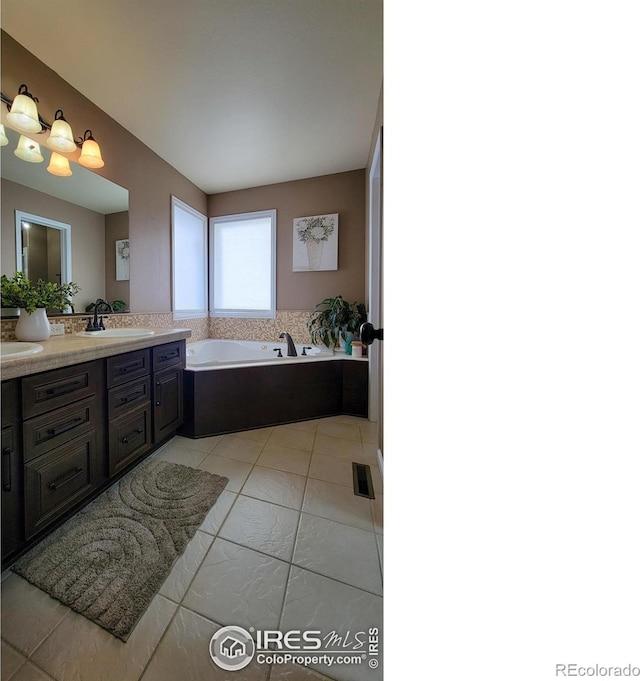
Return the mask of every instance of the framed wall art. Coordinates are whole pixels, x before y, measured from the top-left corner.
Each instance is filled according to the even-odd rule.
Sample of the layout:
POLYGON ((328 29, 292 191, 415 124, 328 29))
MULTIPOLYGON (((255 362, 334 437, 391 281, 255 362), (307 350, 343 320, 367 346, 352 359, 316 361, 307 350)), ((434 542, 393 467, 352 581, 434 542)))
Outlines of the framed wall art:
POLYGON ((338 213, 295 218, 293 219, 293 272, 333 270, 338 270, 338 213))
POLYGON ((124 239, 122 240, 116 240, 115 244, 116 246, 116 280, 119 281, 129 280, 130 269, 129 264, 129 239, 124 239))

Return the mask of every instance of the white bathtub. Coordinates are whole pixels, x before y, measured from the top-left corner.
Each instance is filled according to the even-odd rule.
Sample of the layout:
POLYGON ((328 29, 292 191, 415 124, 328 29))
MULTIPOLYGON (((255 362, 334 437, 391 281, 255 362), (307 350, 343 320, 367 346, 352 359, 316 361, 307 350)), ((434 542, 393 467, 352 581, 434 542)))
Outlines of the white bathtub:
POLYGON ((287 357, 287 344, 271 342, 234 340, 207 339, 187 344, 186 361, 186 369, 195 371, 227 367, 231 365, 246 364, 274 364, 322 360, 336 358, 330 350, 301 344, 295 344, 298 357, 287 357), (278 357, 278 350, 280 350, 282 357, 278 357), (306 347, 306 355, 301 354, 306 347))

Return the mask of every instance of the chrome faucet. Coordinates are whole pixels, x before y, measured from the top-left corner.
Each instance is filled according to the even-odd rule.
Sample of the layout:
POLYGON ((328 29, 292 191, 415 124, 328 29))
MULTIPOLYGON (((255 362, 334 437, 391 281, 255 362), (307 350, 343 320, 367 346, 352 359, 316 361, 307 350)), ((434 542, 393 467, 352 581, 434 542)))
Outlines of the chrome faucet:
POLYGON ((287 356, 293 357, 297 357, 297 352, 293 341, 289 333, 284 332, 279 335, 279 339, 285 338, 287 343, 287 356))

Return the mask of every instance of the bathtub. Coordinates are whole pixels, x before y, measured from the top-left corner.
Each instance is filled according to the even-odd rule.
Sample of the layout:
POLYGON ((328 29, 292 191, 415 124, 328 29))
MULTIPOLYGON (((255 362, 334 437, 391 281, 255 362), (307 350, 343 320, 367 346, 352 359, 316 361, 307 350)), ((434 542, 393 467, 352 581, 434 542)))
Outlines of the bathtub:
POLYGON ((264 364, 295 362, 332 358, 333 354, 330 350, 308 345, 295 344, 298 357, 287 357, 287 343, 233 340, 206 339, 187 344, 186 363, 188 369, 195 370, 204 370, 245 363, 266 363, 264 364), (306 354, 302 356, 303 348, 306 354), (282 356, 278 357, 278 350, 282 356))
POLYGON ((297 357, 286 357, 286 343, 208 339, 187 344, 186 366, 183 372, 184 408, 184 422, 178 433, 192 439, 342 414, 366 417, 368 410, 368 363, 366 359, 360 359, 316 347, 306 350, 306 355, 302 356, 303 345, 296 344, 297 357), (281 349, 282 357, 278 357, 277 349, 281 349))

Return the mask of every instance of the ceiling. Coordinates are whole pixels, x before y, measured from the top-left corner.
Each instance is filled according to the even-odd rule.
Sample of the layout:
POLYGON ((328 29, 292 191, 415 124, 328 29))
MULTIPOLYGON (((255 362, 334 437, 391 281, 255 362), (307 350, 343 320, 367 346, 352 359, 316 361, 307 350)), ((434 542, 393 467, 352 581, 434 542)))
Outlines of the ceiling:
POLYGON ((210 194, 357 169, 366 165, 382 82, 382 0, 193 0, 168 2, 156 0, 2 0, 1 28, 206 193, 210 194))

